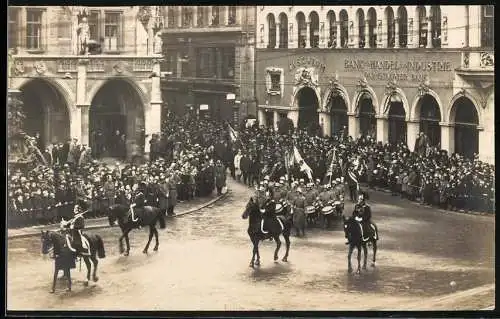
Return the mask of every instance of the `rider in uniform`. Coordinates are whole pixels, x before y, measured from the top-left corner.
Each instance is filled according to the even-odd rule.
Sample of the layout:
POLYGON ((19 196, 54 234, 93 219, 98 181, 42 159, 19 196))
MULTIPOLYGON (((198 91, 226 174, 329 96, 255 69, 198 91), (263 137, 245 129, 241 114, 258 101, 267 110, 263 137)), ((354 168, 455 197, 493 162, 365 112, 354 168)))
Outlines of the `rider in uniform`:
POLYGON ((71 220, 67 221, 62 220, 61 223, 62 228, 69 228, 69 233, 66 234, 66 241, 69 249, 76 253, 76 252, 80 252, 84 255, 90 255, 88 251, 87 253, 84 249, 82 241, 82 231, 85 227, 84 213, 87 212, 88 207, 84 200, 78 200, 74 207, 74 216, 71 220))
MULTIPOLYGON (((354 219, 360 223, 362 227, 363 237, 366 238, 373 236, 377 237, 376 231, 371 228, 371 216, 372 218, 371 208, 366 202, 365 198, 367 197, 366 193, 360 192, 358 199, 358 203, 355 205, 354 210, 352 215, 354 219)), ((349 238, 348 240, 347 245, 349 242, 349 238)))
POLYGON ((260 206, 261 211, 263 218, 262 220, 261 229, 263 233, 268 233, 265 229, 265 225, 269 223, 270 219, 274 218, 275 216, 275 206, 276 202, 274 200, 272 191, 268 186, 267 190, 265 187, 259 187, 259 190, 263 188, 263 197, 259 198, 262 202, 262 206, 260 206))
POLYGON ((138 191, 135 196, 135 200, 134 201, 130 206, 132 220, 133 222, 137 222, 138 220, 139 219, 135 217, 135 211, 138 209, 143 209, 145 205, 145 196, 143 192, 139 191, 138 191))

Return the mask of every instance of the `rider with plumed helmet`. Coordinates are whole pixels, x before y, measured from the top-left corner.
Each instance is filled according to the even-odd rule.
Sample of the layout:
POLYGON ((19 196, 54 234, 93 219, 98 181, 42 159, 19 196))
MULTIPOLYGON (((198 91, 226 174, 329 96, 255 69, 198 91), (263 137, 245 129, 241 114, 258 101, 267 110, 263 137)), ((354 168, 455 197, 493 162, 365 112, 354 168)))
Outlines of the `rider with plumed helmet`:
MULTIPOLYGON (((71 250, 75 252, 84 250, 82 242, 82 231, 85 227, 84 214, 88 211, 88 207, 87 203, 83 199, 79 199, 74 207, 74 216, 70 221, 61 220, 61 228, 65 229, 69 228, 69 233, 66 234, 67 245, 71 250)), ((84 254, 88 255, 88 252, 81 252, 84 254)))

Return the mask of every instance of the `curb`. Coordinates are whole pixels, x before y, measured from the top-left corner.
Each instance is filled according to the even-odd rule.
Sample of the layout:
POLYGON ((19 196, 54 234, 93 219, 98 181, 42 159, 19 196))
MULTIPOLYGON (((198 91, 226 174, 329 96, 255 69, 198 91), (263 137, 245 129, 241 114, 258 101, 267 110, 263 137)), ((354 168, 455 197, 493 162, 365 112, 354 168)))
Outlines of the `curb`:
MULTIPOLYGON (((495 217, 495 213, 490 213, 471 211, 462 211, 446 210, 427 205, 420 204, 419 202, 406 199, 401 199, 404 201, 412 204, 413 205, 425 208, 429 208, 442 213, 450 214, 469 215, 478 216, 491 217, 495 217)), ((373 189, 370 191, 381 193, 390 194, 391 192, 390 190, 380 189, 373 189)))
MULTIPOLYGON (((189 214, 193 213, 209 206, 227 197, 230 192, 228 188, 227 192, 207 202, 195 207, 179 213, 173 216, 167 216, 167 218, 172 217, 180 217, 189 214)), ((22 234, 9 235, 7 239, 17 239, 30 237, 35 236, 40 234, 40 230, 33 230, 33 232, 22 234)), ((95 225, 84 228, 87 230, 96 229, 111 228, 115 226, 105 225, 95 225)), ((106 220, 106 217, 101 217, 102 221, 106 220)))

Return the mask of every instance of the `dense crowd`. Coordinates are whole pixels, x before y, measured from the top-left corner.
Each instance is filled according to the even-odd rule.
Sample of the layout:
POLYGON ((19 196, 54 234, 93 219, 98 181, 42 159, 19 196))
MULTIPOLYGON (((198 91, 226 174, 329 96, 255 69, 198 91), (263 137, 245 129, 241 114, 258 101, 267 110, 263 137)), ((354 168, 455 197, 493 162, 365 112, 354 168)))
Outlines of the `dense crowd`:
POLYGON ((367 183, 369 188, 389 189, 393 195, 398 195, 413 200, 418 200, 422 203, 447 209, 460 210, 470 210, 494 213, 495 196, 494 177, 494 166, 480 161, 476 156, 470 159, 457 154, 450 154, 429 145, 424 134, 419 135, 414 151, 410 151, 405 143, 394 144, 383 144, 368 136, 363 136, 355 140, 344 133, 331 137, 324 138, 310 135, 304 131, 295 131, 292 135, 280 134, 270 129, 254 127, 240 132, 241 144, 234 164, 241 172, 244 182, 250 186, 254 185, 256 180, 262 180, 264 176, 269 175, 271 180, 278 181, 280 177, 288 173, 293 180, 312 178, 311 182, 327 183, 338 178, 346 179, 348 170, 354 171, 361 182, 367 183), (290 153, 294 144, 299 149, 305 163, 312 169, 310 178, 297 164, 287 168, 286 155, 290 153))
POLYGON ((130 204, 137 192, 143 192, 149 205, 158 206, 172 214, 177 201, 189 200, 196 196, 209 196, 216 188, 219 195, 225 185, 225 172, 228 167, 232 176, 250 186, 256 185, 266 176, 275 181, 286 175, 290 176, 289 181, 303 179, 322 184, 345 179, 349 170, 354 170, 361 181, 370 187, 390 190, 395 195, 446 209, 457 209, 494 212, 494 166, 479 161, 477 157, 470 159, 429 146, 424 135, 419 136, 413 153, 404 143, 394 145, 381 143, 368 136, 355 139, 346 135, 345 130, 339 135, 325 138, 311 135, 304 131, 296 130, 290 134, 283 134, 255 125, 246 128, 242 126, 236 140, 230 138, 227 124, 204 119, 186 118, 168 118, 160 134, 153 135, 150 142, 150 160, 146 163, 112 167, 89 158, 91 151, 87 146, 78 144, 76 139, 48 147, 43 152, 47 162, 30 169, 8 168, 8 195, 9 227, 38 223, 51 223, 72 217, 74 202, 79 199, 87 200, 90 207, 89 217, 103 214, 105 208, 114 203, 130 204), (310 176, 302 169, 303 163, 290 165, 290 157, 295 146, 311 170, 310 176))
MULTIPOLYGON (((161 135, 153 138, 151 142, 152 159, 144 164, 128 164, 124 167, 117 165, 113 167, 94 160, 74 162, 64 151, 61 157, 55 156, 59 160, 28 169, 20 168, 10 168, 8 172, 9 197, 8 195, 9 226, 23 226, 31 224, 45 224, 57 222, 62 218, 67 219, 72 216, 74 204, 79 199, 85 200, 90 208, 85 217, 103 216, 105 208, 116 203, 129 205, 139 191, 146 196, 146 204, 160 207, 172 215, 177 201, 189 200, 196 196, 209 196, 215 188, 220 195, 225 184, 225 168, 223 163, 229 159, 226 154, 227 147, 226 130, 206 120, 196 121, 184 119, 170 120, 161 135)), ((72 149, 79 149, 76 140, 71 140, 75 146, 67 148, 70 155, 72 149)), ((64 144, 62 150, 66 149, 64 144)))

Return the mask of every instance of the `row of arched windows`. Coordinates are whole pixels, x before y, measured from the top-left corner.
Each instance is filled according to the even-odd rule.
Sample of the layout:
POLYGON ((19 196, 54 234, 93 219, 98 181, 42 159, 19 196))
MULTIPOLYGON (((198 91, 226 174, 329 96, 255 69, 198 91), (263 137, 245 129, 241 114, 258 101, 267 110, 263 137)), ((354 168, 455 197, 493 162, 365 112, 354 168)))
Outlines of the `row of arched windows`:
POLYGON ((202 6, 186 6, 176 7, 172 6, 167 8, 167 24, 169 28, 174 28, 179 27, 179 21, 181 27, 202 27, 206 26, 233 25, 237 24, 236 14, 237 8, 236 6, 212 6, 208 7, 202 6))
POLYGON ((413 31, 409 29, 409 24, 418 34, 418 47, 432 47, 437 48, 441 47, 441 23, 448 23, 442 19, 440 6, 430 6, 430 12, 426 12, 425 6, 417 6, 417 21, 409 20, 407 11, 404 6, 400 6, 395 13, 392 7, 387 7, 384 12, 384 17, 378 17, 375 9, 371 8, 366 12, 361 8, 356 11, 354 18, 349 19, 348 12, 344 9, 337 14, 332 10, 328 11, 326 18, 326 23, 322 22, 317 12, 313 10, 307 18, 303 12, 298 12, 295 17, 297 30, 293 30, 293 24, 289 24, 288 17, 285 13, 280 13, 277 20, 272 12, 267 15, 268 37, 267 48, 287 48, 290 36, 297 36, 298 48, 304 48, 308 47, 315 48, 320 46, 320 35, 324 36, 328 48, 344 48, 348 46, 349 41, 359 48, 376 48, 380 43, 385 47, 391 48, 398 47, 404 48, 408 46, 409 37, 413 31))

